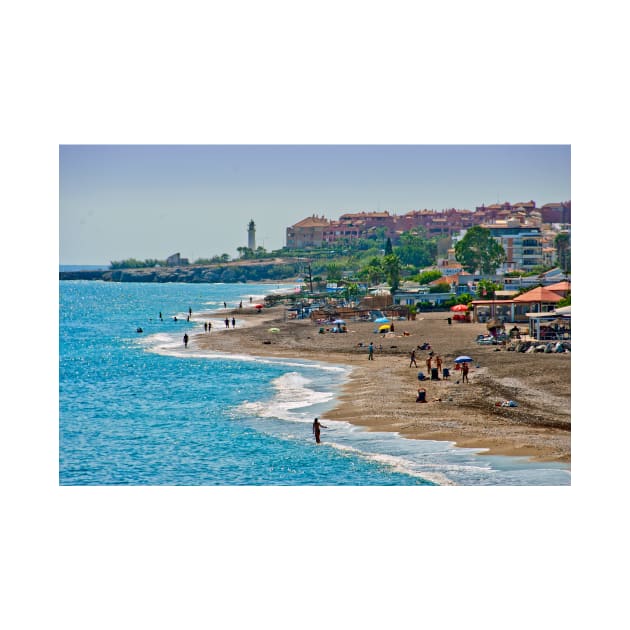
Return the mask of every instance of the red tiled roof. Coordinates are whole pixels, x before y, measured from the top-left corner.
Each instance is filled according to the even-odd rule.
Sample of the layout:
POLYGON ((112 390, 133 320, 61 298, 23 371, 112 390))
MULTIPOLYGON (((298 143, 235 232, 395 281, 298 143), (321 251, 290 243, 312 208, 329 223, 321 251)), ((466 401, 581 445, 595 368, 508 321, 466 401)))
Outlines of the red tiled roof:
POLYGON ((545 287, 537 287, 515 298, 514 297, 514 302, 522 302, 526 303, 531 302, 546 302, 555 303, 563 299, 563 296, 545 287))
POLYGON ((291 226, 294 227, 304 228, 309 227, 324 227, 328 226, 330 222, 326 218, 312 217, 308 217, 291 226))
POLYGON ((570 281, 561 281, 551 285, 547 285, 545 288, 552 291, 557 292, 567 292, 571 290, 570 281))

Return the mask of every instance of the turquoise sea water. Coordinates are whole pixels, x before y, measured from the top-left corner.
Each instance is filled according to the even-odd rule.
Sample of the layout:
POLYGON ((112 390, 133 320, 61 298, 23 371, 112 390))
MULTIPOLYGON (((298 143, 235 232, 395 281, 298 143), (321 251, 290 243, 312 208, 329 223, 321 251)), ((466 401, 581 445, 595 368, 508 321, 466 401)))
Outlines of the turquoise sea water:
POLYGON ((562 464, 539 464, 520 458, 479 456, 479 450, 455 448, 451 443, 404 439, 393 433, 372 433, 344 422, 324 421, 328 428, 322 431, 323 445, 315 446, 311 431, 312 418, 331 408, 348 371, 342 366, 256 357, 228 355, 199 351, 192 335, 203 332, 203 318, 214 318, 213 334, 221 334, 223 301, 233 308, 242 299, 245 304, 288 285, 107 283, 98 281, 60 281, 59 456, 60 485, 536 485, 569 485, 570 468, 562 464), (185 331, 192 337, 187 350, 181 342, 185 331), (193 309, 193 322, 186 322, 187 308, 193 309))

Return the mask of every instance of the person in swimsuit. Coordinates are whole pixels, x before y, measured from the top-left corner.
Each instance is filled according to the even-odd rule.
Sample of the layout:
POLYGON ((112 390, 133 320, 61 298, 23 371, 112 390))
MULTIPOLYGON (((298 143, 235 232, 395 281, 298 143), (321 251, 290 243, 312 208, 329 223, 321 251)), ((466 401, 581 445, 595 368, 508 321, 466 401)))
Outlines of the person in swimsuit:
POLYGON ((320 423, 318 418, 317 417, 314 419, 312 431, 315 436, 316 443, 321 443, 320 436, 320 428, 329 428, 320 423))

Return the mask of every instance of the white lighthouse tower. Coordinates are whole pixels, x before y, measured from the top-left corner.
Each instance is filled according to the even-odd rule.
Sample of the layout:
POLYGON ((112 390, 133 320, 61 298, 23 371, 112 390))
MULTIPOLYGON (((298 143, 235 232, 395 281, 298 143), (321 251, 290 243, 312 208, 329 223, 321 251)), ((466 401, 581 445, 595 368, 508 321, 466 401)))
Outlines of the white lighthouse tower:
POLYGON ((255 235, 255 224, 252 218, 249 223, 248 228, 248 248, 254 251, 256 250, 255 235))

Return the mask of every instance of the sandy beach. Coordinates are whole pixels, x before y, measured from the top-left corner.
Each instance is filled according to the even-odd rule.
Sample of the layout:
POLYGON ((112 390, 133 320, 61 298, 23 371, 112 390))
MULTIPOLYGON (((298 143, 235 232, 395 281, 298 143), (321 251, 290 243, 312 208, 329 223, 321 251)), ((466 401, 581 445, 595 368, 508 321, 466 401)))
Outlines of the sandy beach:
POLYGON ((474 341, 478 334, 487 332, 484 324, 454 322, 448 326, 446 313, 420 313, 415 321, 395 321, 395 332, 386 335, 374 334, 375 323, 348 321, 348 333, 319 333, 319 325, 307 320, 285 320, 283 307, 273 307, 259 313, 249 308, 222 311, 213 315, 217 318, 236 317, 238 327, 227 329, 215 326, 213 332, 191 335, 191 346, 206 350, 262 356, 289 357, 347 365, 353 369, 338 403, 324 418, 347 421, 376 431, 395 431, 408 438, 452 441, 462 447, 486 448, 489 454, 527 456, 537 460, 570 462, 571 456, 571 353, 525 353, 497 350, 497 346, 480 346, 474 341), (428 341, 434 353, 442 357, 443 365, 452 371, 448 380, 418 382, 417 375, 420 370, 427 374, 426 359, 429 351, 416 350, 417 367, 410 367, 410 351, 428 341), (459 354, 472 357, 468 384, 461 382, 460 372, 454 369, 454 360, 459 354), (416 392, 421 385, 427 389, 427 404, 416 403, 416 392), (371 341, 375 347, 374 360, 369 362, 367 347, 371 341), (516 401, 517 407, 502 407, 495 404, 508 400, 516 401), (279 332, 268 332, 271 327, 279 328, 279 332))

